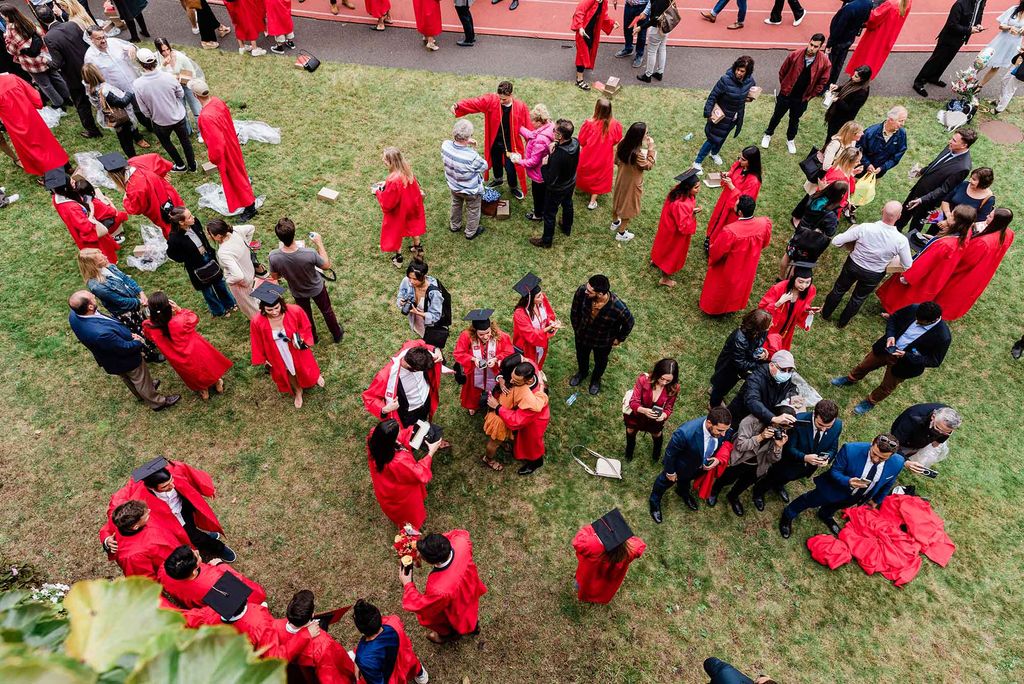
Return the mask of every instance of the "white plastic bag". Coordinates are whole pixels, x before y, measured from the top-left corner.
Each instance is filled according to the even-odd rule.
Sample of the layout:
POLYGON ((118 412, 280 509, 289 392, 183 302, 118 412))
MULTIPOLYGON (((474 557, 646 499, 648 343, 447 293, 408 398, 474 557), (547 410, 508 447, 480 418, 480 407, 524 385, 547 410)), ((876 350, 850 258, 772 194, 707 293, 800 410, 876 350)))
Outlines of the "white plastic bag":
POLYGON ((235 131, 240 144, 245 144, 251 140, 272 144, 280 144, 281 140, 281 136, 280 129, 272 127, 261 121, 234 120, 235 131))
POLYGON ((38 110, 41 117, 49 128, 54 128, 59 124, 60 120, 67 112, 47 106, 45 106, 39 110, 38 110))
POLYGON ((117 188, 104 169, 102 163, 98 160, 102 153, 95 151, 81 152, 74 155, 76 164, 78 168, 78 172, 88 180, 95 187, 111 189, 117 188))
POLYGON ((964 112, 956 111, 940 110, 937 114, 937 119, 942 125, 946 127, 947 131, 952 131, 968 122, 968 117, 964 112))
POLYGON ((133 254, 127 258, 127 262, 130 267, 149 272, 154 271, 167 260, 166 252, 167 248, 167 243, 161 230, 156 226, 145 224, 140 227, 145 253, 138 257, 133 254))
POLYGON ((822 398, 819 392, 814 388, 803 378, 798 373, 793 372, 792 380, 798 392, 798 396, 804 400, 804 408, 799 410, 811 410, 822 398))
MULTIPOLYGON (((199 208, 208 208, 224 216, 231 216, 240 214, 244 210, 242 207, 234 212, 229 211, 222 184, 216 183, 205 183, 196 188, 196 192, 200 197, 198 204, 199 208)), ((262 195, 255 198, 255 207, 257 210, 261 208, 266 198, 262 195)))
POLYGON ((925 446, 908 459, 918 463, 928 468, 932 468, 934 465, 948 457, 949 453, 949 444, 944 442, 935 447, 930 443, 925 446))

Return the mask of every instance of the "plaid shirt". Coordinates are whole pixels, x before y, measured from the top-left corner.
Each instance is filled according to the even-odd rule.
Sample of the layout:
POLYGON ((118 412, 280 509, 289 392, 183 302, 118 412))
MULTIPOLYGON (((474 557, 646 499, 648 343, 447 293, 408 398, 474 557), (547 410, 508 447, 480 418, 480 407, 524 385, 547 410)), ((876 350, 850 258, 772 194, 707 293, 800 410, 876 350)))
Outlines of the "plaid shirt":
POLYGON ((38 55, 34 57, 21 54, 22 50, 30 47, 33 38, 24 38, 14 30, 13 26, 8 26, 4 36, 6 50, 19 65, 27 72, 31 74, 44 72, 48 70, 51 59, 48 49, 43 45, 38 55))
POLYGON ((610 293, 610 299, 593 320, 591 316, 591 301, 586 298, 586 284, 577 289, 572 302, 570 319, 578 343, 591 348, 610 348, 615 340, 621 342, 628 337, 634 325, 634 319, 626 304, 613 293, 610 293))

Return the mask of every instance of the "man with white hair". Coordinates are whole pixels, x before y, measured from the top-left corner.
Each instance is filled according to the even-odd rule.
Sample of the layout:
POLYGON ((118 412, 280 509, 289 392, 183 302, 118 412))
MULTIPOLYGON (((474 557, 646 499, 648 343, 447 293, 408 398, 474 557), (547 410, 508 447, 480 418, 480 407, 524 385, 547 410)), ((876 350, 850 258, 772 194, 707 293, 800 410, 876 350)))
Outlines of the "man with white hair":
POLYGON ((911 267, 912 259, 908 238, 895 227, 903 207, 899 201, 889 201, 883 207, 880 221, 855 225, 833 238, 832 245, 838 247, 853 243, 852 251, 845 261, 841 271, 825 300, 821 314, 826 319, 830 319, 847 291, 854 287, 851 297, 836 323, 839 328, 845 327, 886 275, 886 267, 896 255, 905 269, 911 267))
POLYGON ((458 119, 453 126, 452 139, 444 141, 441 146, 441 152, 445 175, 452 196, 450 219, 450 232, 464 231, 466 240, 472 240, 485 231, 480 224, 481 203, 484 190, 482 174, 488 167, 486 160, 472 148, 477 144, 473 137, 474 128, 472 123, 465 119, 458 119))
POLYGON ((152 121, 154 131, 164 149, 174 162, 173 172, 182 172, 187 169, 194 173, 197 169, 195 158, 189 135, 184 104, 184 88, 175 76, 158 68, 158 59, 156 53, 143 47, 136 51, 136 57, 144 72, 134 82, 131 88, 139 110, 152 121), (171 132, 175 133, 184 151, 184 160, 171 140, 171 132))
POLYGON ((886 120, 867 128, 858 143, 862 153, 862 164, 868 173, 873 173, 879 178, 900 162, 908 148, 905 126, 908 114, 905 107, 897 105, 889 110, 886 120))
POLYGON ((953 407, 940 403, 925 403, 910 406, 897 417, 892 425, 891 432, 900 442, 900 453, 909 458, 905 467, 916 474, 945 458, 949 452, 947 441, 962 423, 962 417, 953 407))

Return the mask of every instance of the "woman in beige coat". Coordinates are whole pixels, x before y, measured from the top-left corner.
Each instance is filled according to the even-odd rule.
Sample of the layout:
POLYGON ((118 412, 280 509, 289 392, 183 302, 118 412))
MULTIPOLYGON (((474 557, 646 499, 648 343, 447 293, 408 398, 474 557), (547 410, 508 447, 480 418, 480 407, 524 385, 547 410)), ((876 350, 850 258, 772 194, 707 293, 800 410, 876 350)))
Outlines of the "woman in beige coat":
POLYGON ((259 314, 258 301, 250 295, 255 286, 255 270, 252 262, 249 245, 253 237, 254 225, 240 225, 232 227, 221 219, 213 219, 206 224, 206 230, 212 240, 218 244, 217 257, 223 271, 227 283, 240 311, 250 320, 259 314))
POLYGON ((613 188, 613 198, 611 230, 616 231, 616 241, 627 242, 636 236, 627 229, 630 220, 638 216, 641 210, 641 200, 643 193, 643 173, 654 167, 656 154, 652 137, 648 135, 647 125, 641 121, 632 124, 617 147, 615 156, 616 176, 613 188))

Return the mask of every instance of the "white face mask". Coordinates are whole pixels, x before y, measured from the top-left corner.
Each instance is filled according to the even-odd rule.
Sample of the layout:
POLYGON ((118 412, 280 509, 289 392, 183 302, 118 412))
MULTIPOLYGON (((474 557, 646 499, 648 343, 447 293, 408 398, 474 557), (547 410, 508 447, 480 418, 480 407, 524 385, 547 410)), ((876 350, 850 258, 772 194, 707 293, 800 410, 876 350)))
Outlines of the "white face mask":
POLYGON ((774 380, 778 383, 783 383, 791 379, 793 373, 789 371, 782 371, 780 370, 772 376, 774 380))

